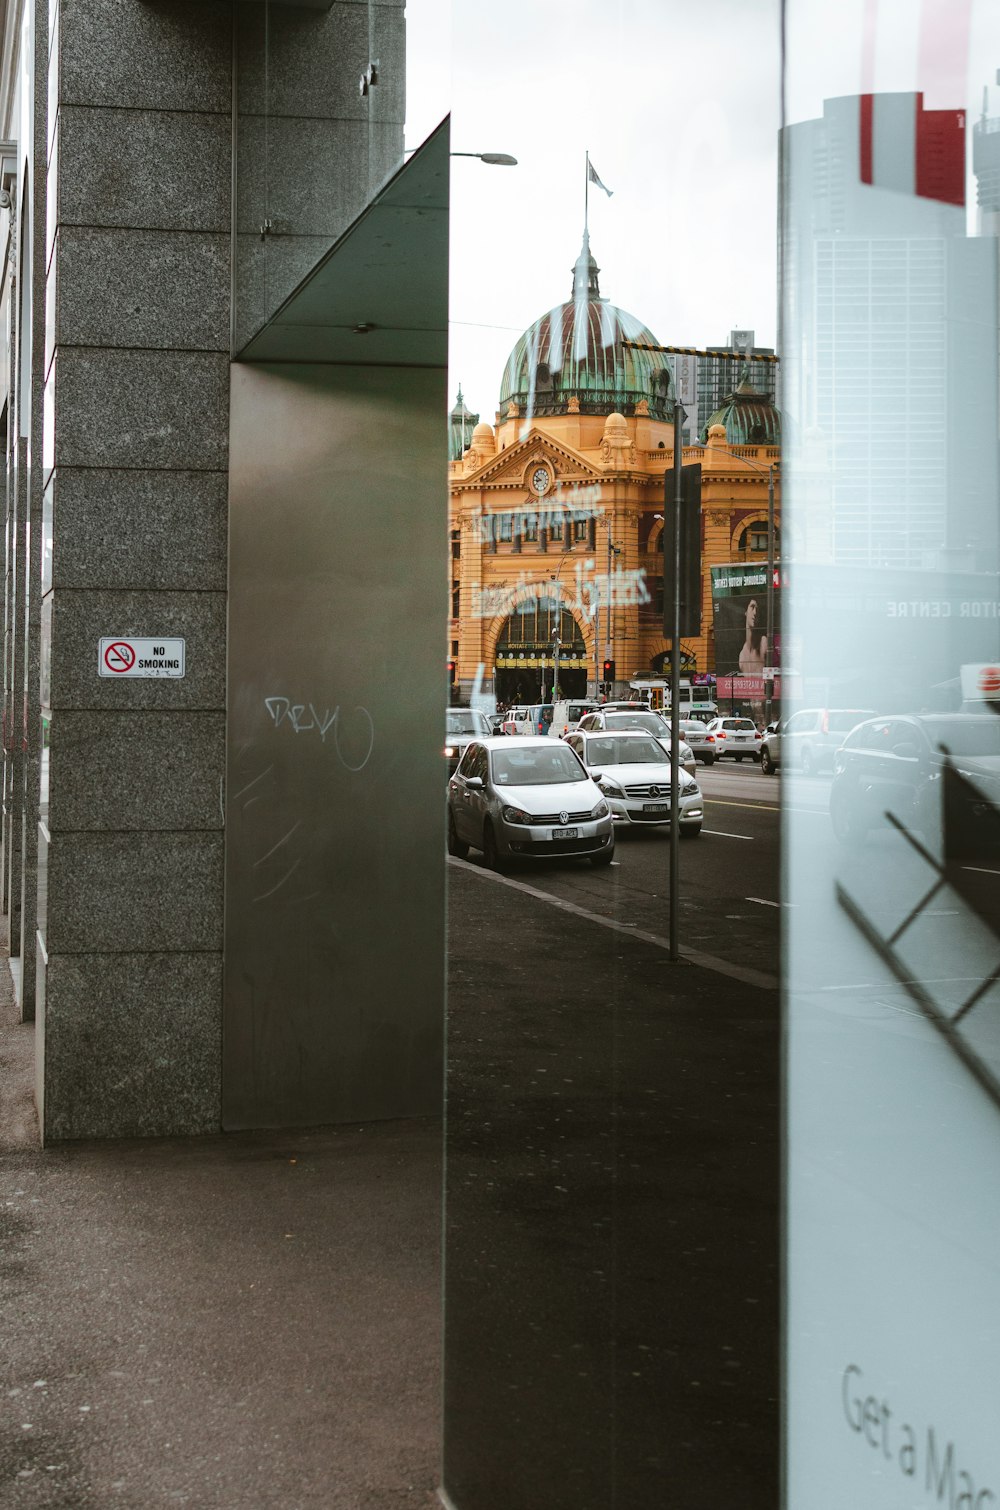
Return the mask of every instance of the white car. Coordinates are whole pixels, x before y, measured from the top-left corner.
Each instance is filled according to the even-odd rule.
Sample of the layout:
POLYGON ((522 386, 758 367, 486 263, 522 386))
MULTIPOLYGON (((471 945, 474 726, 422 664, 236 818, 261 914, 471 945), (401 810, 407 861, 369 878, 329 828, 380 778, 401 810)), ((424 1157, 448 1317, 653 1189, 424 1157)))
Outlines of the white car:
POLYGON ((575 729, 582 718, 599 707, 598 703, 591 699, 579 699, 575 700, 560 700, 555 703, 552 716, 552 721, 548 731, 549 737, 561 738, 567 733, 575 729))
POLYGON ((708 732, 714 736, 716 747, 716 759, 731 757, 740 762, 745 758, 756 760, 760 758, 761 734, 751 719, 737 716, 724 716, 713 720, 708 726, 708 732))
MULTIPOLYGON (((661 714, 638 705, 619 704, 600 708, 582 718, 577 726, 580 731, 609 730, 622 731, 631 729, 650 734, 659 742, 669 757, 671 731, 669 722, 661 714)), ((679 757, 681 766, 693 777, 696 772, 696 759, 690 746, 682 737, 679 742, 679 757)))
MULTIPOLYGON (((640 730, 577 731, 566 736, 565 741, 579 757, 608 801, 615 825, 669 826, 671 802, 671 761, 658 739, 640 730)), ((679 833, 686 838, 700 834, 703 818, 703 798, 697 782, 686 770, 679 771, 680 789, 679 833)))
POLYGON ((460 707, 448 707, 446 715, 446 733, 444 749, 444 755, 448 763, 448 771, 449 775, 455 770, 467 745, 475 738, 489 737, 493 731, 488 717, 479 710, 460 707))
POLYGON ((610 865, 614 854, 614 833, 608 802, 570 747, 546 736, 528 735, 515 740, 503 735, 470 742, 448 788, 447 844, 450 855, 463 859, 471 846, 481 850, 488 868, 500 871, 511 859, 586 858, 595 866, 610 865))

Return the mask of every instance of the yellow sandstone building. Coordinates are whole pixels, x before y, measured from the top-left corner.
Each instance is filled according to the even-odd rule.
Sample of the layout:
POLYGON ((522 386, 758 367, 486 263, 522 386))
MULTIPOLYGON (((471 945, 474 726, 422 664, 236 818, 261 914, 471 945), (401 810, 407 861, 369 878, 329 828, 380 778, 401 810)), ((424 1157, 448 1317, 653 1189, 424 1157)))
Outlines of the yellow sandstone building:
MULTIPOLYGON (((663 528, 665 475, 673 469, 674 392, 666 355, 624 343, 659 344, 646 325, 600 296, 599 273, 585 234, 569 300, 536 320, 514 345, 503 375, 495 425, 475 423, 461 396, 452 415, 453 450, 449 467, 451 600, 449 657, 455 701, 466 701, 477 689, 505 704, 551 698, 557 658, 560 695, 582 697, 614 675, 612 695, 623 692, 631 678, 661 674, 669 667, 669 642, 663 635, 663 528)), ((681 644, 683 674, 715 672, 710 566, 766 559, 768 474, 779 462, 780 423, 772 402, 743 382, 709 421, 700 444, 683 448, 683 461, 702 464, 702 634, 681 644)))

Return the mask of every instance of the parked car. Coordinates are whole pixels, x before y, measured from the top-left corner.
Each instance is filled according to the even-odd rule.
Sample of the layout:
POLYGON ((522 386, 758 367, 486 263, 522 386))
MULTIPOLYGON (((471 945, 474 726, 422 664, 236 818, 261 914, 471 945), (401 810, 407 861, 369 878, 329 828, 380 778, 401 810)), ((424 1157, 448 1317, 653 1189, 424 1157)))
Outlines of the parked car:
POLYGON ((889 812, 909 831, 921 834, 924 844, 946 863, 979 856, 989 859, 993 876, 1000 849, 1000 719, 991 714, 942 714, 938 715, 881 717, 856 725, 836 753, 834 777, 830 792, 830 813, 835 834, 843 845, 862 844, 871 829, 886 825, 889 812))
POLYGON ((479 710, 461 707, 447 708, 446 717, 446 733, 444 754, 448 762, 449 775, 455 770, 462 755, 470 742, 475 738, 490 737, 492 730, 488 717, 479 710))
POLYGON ((780 721, 773 721, 767 725, 762 736, 760 752, 760 761, 762 774, 774 776, 781 762, 780 748, 781 742, 780 721))
POLYGON ((875 709, 847 709, 817 708, 801 710, 792 715, 782 726, 783 756, 787 767, 797 766, 807 775, 833 770, 835 752, 850 731, 860 723, 876 716, 875 709))
POLYGON ((541 736, 528 736, 515 741, 503 736, 471 742, 449 783, 447 829, 448 852, 463 859, 471 846, 481 850, 488 867, 499 870, 512 858, 544 859, 577 856, 588 858, 595 867, 609 864, 614 854, 613 824, 608 802, 568 744, 541 736))
MULTIPOLYGON (((592 774, 610 806, 613 820, 618 825, 670 826, 671 778, 670 760, 658 739, 640 730, 577 731, 566 736, 565 741, 592 774)), ((695 837, 700 833, 703 819, 703 799, 696 780, 685 769, 679 772, 680 788, 679 832, 684 837, 695 837)))
POLYGON ((503 723, 503 732, 507 735, 547 735, 552 721, 554 707, 552 703, 544 703, 529 705, 519 705, 509 709, 503 723))
POLYGON ((761 734, 751 719, 737 716, 722 716, 712 721, 707 727, 715 739, 718 759, 729 756, 740 763, 744 758, 759 759, 761 745, 761 734))
MULTIPOLYGON (((578 730, 620 730, 633 729, 653 735, 669 755, 671 730, 669 722, 660 714, 637 705, 620 704, 606 706, 586 715, 578 725, 578 730)), ((696 770, 696 762, 692 749, 682 738, 679 743, 680 765, 693 777, 696 770)))
POLYGON ((561 737, 576 727, 583 716, 599 707, 598 703, 593 699, 572 700, 558 700, 554 705, 552 719, 548 732, 550 737, 561 737))
POLYGON ((681 722, 680 729, 683 739, 697 760, 708 766, 712 765, 717 757, 715 736, 709 732, 706 724, 694 718, 684 718, 681 722))

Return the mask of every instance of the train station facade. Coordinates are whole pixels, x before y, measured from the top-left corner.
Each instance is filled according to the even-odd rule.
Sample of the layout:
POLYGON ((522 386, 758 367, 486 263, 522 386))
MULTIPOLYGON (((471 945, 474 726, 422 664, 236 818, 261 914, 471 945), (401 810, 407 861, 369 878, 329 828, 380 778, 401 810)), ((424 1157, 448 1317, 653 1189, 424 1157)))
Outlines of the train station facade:
MULTIPOLYGON (((662 676, 669 659, 669 640, 664 635, 664 517, 672 505, 675 390, 671 359, 642 322, 600 295, 600 272, 586 237, 571 276, 570 298, 534 322, 515 345, 502 375, 495 423, 471 423, 460 396, 452 417, 466 426, 468 445, 449 462, 451 601, 448 660, 453 669, 454 696, 466 700, 480 691, 505 703, 546 700, 552 696, 558 656, 558 688, 564 697, 622 693, 633 679, 662 676)), ((768 483, 780 507, 780 424, 772 396, 758 391, 745 378, 707 420, 700 443, 684 447, 682 465, 701 464, 702 631, 682 643, 682 674, 706 677, 716 671, 711 568, 728 562, 768 562, 768 483)))

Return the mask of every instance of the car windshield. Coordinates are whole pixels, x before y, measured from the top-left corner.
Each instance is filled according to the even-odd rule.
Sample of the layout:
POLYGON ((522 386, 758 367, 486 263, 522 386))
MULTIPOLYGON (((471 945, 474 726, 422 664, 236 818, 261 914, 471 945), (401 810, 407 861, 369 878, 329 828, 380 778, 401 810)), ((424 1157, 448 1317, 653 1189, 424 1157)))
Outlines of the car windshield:
POLYGON ((953 755, 977 756, 1000 756, 1000 719, 993 717, 974 716, 968 720, 948 719, 925 719, 921 721, 924 729, 933 747, 937 749, 943 746, 953 755))
POLYGON ((658 714, 651 712, 621 713, 609 713, 605 715, 605 726, 610 729, 642 729, 654 734, 664 736, 669 734, 669 725, 658 714))
POLYGON ((586 764, 592 767, 611 765, 644 764, 669 764, 669 758, 659 743, 651 738, 621 738, 606 737, 586 741, 586 764))
POLYGON ((489 723, 485 716, 477 710, 448 710, 447 717, 447 735, 456 736, 466 735, 473 736, 482 736, 487 735, 491 732, 489 723))
POLYGON ((583 781, 588 779, 574 753, 565 744, 554 742, 551 749, 532 746, 510 750, 495 750, 491 756, 494 781, 501 786, 522 786, 565 783, 583 781))

